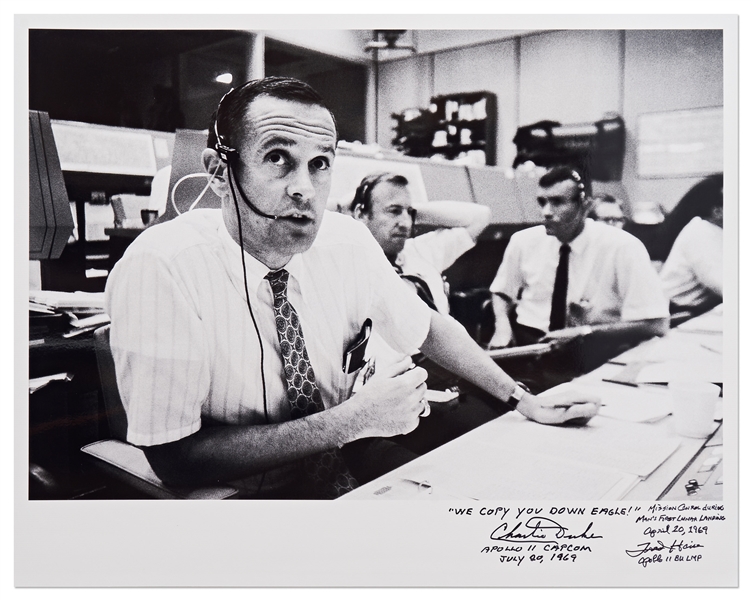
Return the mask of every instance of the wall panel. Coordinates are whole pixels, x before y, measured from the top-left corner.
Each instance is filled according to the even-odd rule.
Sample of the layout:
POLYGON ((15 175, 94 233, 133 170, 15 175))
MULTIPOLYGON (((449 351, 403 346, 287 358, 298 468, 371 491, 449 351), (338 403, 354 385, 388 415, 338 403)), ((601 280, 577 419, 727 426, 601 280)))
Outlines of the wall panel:
POLYGON ((632 30, 625 33, 624 104, 624 117, 627 129, 627 142, 623 181, 632 202, 642 200, 655 202, 668 212, 699 179, 693 178, 638 179, 636 159, 637 119, 641 113, 718 106, 723 105, 723 49, 722 30, 632 30))
POLYGON ((477 91, 488 91, 496 94, 498 102, 498 113, 496 142, 498 166, 505 167, 512 165, 516 150, 512 142, 517 126, 518 98, 515 52, 516 40, 506 41, 439 53, 435 55, 434 82, 435 95, 441 95, 477 91))
POLYGON ((607 112, 621 112, 621 85, 620 32, 612 30, 579 30, 573 31, 558 31, 521 38, 520 57, 519 108, 521 125, 527 125, 545 119, 555 120, 565 124, 599 120, 607 112))
POLYGON ((378 64, 377 138, 377 142, 381 145, 388 148, 392 147, 391 141, 394 136, 394 121, 391 117, 391 113, 398 113, 408 108, 426 108, 433 94, 432 55, 401 60, 378 64))

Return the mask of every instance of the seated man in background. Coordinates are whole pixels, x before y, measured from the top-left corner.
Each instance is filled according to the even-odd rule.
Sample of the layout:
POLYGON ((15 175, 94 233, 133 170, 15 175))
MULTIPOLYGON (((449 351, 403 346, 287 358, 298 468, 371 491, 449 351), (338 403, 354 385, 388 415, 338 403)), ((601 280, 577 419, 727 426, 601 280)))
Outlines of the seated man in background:
POLYGON ((365 177, 357 188, 350 210, 354 218, 364 223, 381 247, 388 259, 403 279, 411 283, 423 301, 442 314, 449 314, 448 294, 442 272, 449 268, 459 257, 473 247, 490 220, 490 208, 470 202, 436 201, 414 205, 406 177, 392 173, 376 173, 365 177), (430 225, 440 229, 412 238, 413 225, 430 225))
POLYGON ((596 332, 598 340, 613 342, 639 339, 664 334, 668 327, 668 305, 660 290, 659 278, 641 241, 626 232, 587 219, 592 203, 581 175, 570 167, 556 167, 547 172, 539 181, 537 199, 545 223, 518 232, 512 236, 497 274, 490 287, 496 323, 495 332, 490 342, 490 347, 504 347, 513 343, 524 345, 544 340, 567 340, 596 332))
POLYGON ((624 227, 626 220, 621 201, 610 195, 602 193, 593 195, 593 207, 590 215, 593 220, 614 226, 620 229, 624 227))
POLYGON ((670 301, 670 310, 671 314, 684 312, 695 316, 710 309, 723 301, 723 191, 720 186, 713 193, 705 195, 705 204, 699 215, 694 217, 682 230, 676 239, 660 274, 665 294, 670 301))

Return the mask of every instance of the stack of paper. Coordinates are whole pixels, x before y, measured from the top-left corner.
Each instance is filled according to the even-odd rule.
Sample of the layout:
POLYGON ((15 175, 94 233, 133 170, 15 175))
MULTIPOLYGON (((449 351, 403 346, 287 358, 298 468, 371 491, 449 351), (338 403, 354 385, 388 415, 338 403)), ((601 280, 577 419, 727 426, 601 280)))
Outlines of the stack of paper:
POLYGON ((46 290, 31 290, 29 297, 30 325, 30 339, 34 341, 41 341, 47 336, 59 334, 66 338, 75 336, 95 329, 100 326, 109 322, 109 317, 104 312, 104 294, 87 292, 66 292, 46 290))
POLYGON ((71 381, 73 376, 71 373, 58 373, 52 375, 29 379, 29 393, 31 394, 44 387, 52 381, 71 381))
POLYGON ((101 292, 66 292, 47 290, 30 290, 29 295, 30 303, 61 311, 68 311, 78 313, 86 313, 104 312, 104 294, 101 292))
POLYGON ((626 384, 653 383, 668 383, 674 381, 703 381, 721 383, 723 379, 722 335, 708 336, 706 334, 698 335, 688 332, 673 330, 666 337, 654 339, 619 356, 617 361, 624 365, 623 370, 609 378, 626 384))

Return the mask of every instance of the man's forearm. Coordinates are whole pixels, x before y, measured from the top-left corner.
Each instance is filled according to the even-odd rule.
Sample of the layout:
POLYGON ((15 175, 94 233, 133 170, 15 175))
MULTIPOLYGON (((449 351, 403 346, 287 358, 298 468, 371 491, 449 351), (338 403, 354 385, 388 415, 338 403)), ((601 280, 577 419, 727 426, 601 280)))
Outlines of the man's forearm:
POLYGON ((564 341, 591 336, 602 342, 613 343, 624 343, 633 344, 652 337, 665 335, 669 329, 669 320, 665 318, 633 321, 624 321, 612 323, 576 326, 550 332, 544 337, 542 341, 564 341))
POLYGON ((502 400, 508 400, 517 383, 501 369, 472 339, 461 325, 455 321, 434 313, 431 320, 431 328, 427 338, 420 349, 425 355, 439 365, 502 400))
MULTIPOLYGON (((503 401, 507 401, 516 387, 516 382, 488 357, 486 353, 471 339, 461 325, 435 312, 432 316, 430 331, 420 350, 433 361, 503 401)), ((552 406, 543 406, 537 397, 523 391, 516 410, 528 418, 542 423, 557 424, 576 419, 586 422, 598 412, 599 400, 579 391, 571 393, 557 394, 552 406)))
POLYGON ((509 317, 509 313, 512 305, 506 298, 495 293, 491 295, 491 300, 494 316, 494 332, 489 344, 490 347, 504 347, 510 344, 513 338, 513 334, 509 317))
POLYGON ((247 426, 242 425, 205 427, 194 434, 174 442, 142 448, 156 474, 167 483, 179 485, 202 485, 242 478, 265 471, 319 452, 342 445, 357 438, 359 423, 350 413, 345 404, 301 419, 276 424, 247 426))
POLYGON ((298 459, 366 437, 387 437, 407 433, 416 427, 424 407, 422 402, 427 374, 421 367, 409 369, 410 361, 406 359, 388 366, 345 402, 306 417, 276 424, 247 426, 237 425, 221 425, 203 428, 190 436, 174 442, 144 448, 145 454, 156 474, 166 482, 174 484, 195 485, 238 479, 274 468, 298 459))
POLYGON ((621 338, 625 340, 630 339, 642 339, 665 335, 669 329, 669 320, 666 318, 650 319, 631 321, 622 321, 614 323, 599 324, 590 326, 591 332, 605 339, 610 339, 621 338))
POLYGON ((491 212, 489 208, 483 205, 470 202, 456 201, 433 201, 416 205, 416 223, 420 225, 427 225, 444 228, 461 227, 466 228, 475 241, 479 235, 489 223, 491 212))

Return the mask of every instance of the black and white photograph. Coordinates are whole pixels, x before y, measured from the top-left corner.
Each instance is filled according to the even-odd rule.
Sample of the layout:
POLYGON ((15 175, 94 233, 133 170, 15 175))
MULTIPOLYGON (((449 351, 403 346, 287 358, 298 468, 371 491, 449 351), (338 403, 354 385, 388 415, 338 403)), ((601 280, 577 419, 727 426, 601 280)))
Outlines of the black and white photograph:
POLYGON ((15 585, 19 587, 284 586, 383 587, 736 587, 738 583, 738 15, 233 16, 41 15, 15 15, 15 227, 15 585), (290 554, 307 559, 289 570, 290 554))

